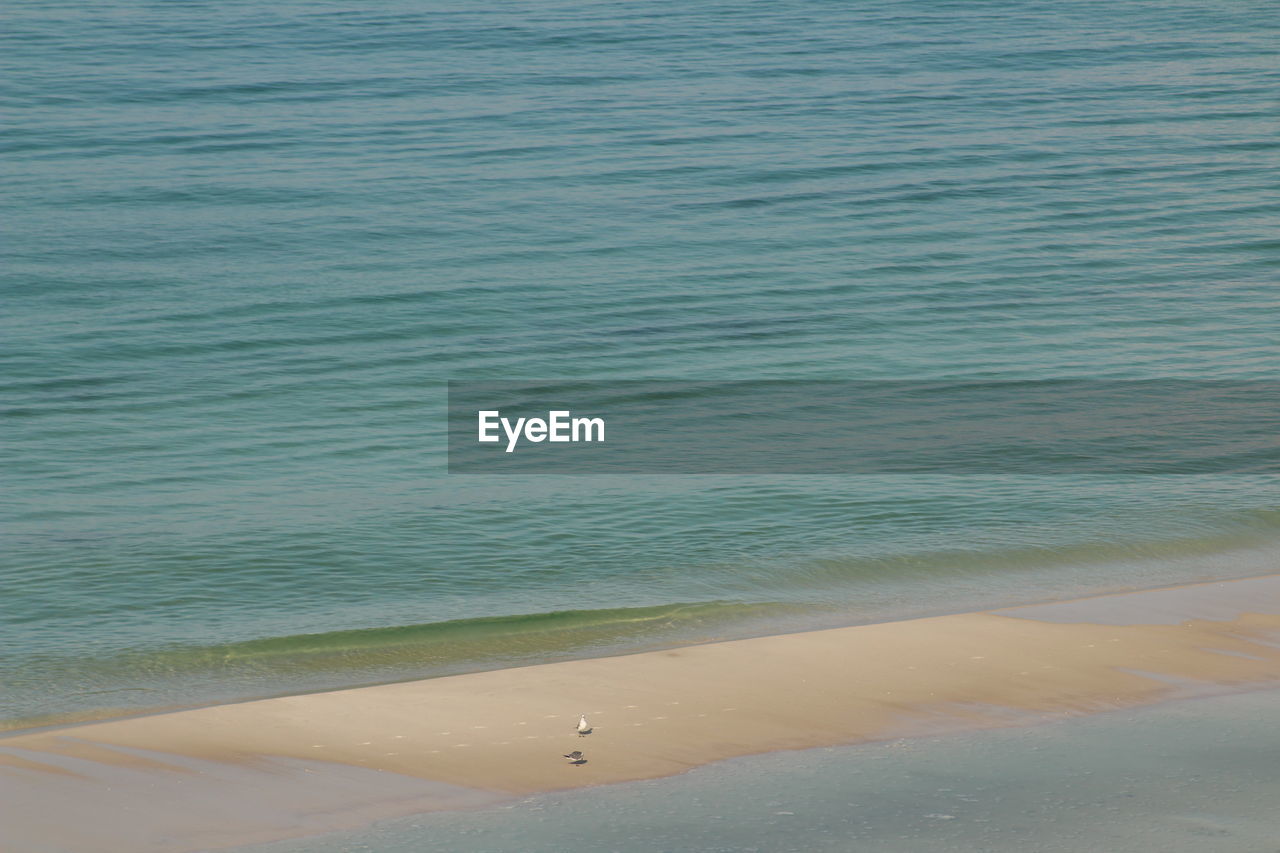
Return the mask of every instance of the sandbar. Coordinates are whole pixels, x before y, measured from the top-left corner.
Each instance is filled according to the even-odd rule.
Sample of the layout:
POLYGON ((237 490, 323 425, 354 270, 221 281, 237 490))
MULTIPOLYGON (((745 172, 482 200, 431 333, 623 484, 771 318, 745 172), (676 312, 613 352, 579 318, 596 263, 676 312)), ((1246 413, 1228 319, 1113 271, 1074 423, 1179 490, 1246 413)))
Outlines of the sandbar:
POLYGON ((1179 697, 1280 685, 1280 575, 1064 602, 712 643, 681 648, 239 703, 0 736, 0 849, 148 853, 213 849, 340 828, 395 814, 484 805, 501 797, 667 776, 707 763, 744 755, 1018 724, 1130 707, 1179 697), (580 713, 587 715, 595 730, 584 738, 574 731, 580 713), (562 755, 580 749, 587 762, 571 766, 562 755))

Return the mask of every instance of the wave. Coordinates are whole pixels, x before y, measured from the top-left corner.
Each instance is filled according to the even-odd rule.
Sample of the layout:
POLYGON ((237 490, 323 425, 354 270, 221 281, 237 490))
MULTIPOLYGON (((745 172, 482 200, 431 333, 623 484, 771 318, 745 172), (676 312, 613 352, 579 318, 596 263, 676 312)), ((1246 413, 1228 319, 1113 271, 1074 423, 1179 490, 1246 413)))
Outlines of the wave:
POLYGON ((764 622, 799 610, 796 605, 715 601, 643 607, 560 611, 262 638, 225 644, 173 645, 158 649, 130 650, 96 658, 43 655, 5 678, 6 694, 0 702, 0 731, 88 721, 172 708, 303 693, 630 652, 742 636, 742 625, 764 622), (51 695, 53 684, 76 685, 51 695))
POLYGON ((617 643, 644 643, 644 638, 714 628, 780 609, 784 605, 706 602, 680 603, 650 607, 560 611, 475 618, 419 624, 275 637, 204 647, 171 649, 149 657, 170 667, 222 665, 273 668, 348 669, 353 666, 410 663, 426 668, 463 663, 489 662, 506 664, 530 657, 536 658, 617 643))

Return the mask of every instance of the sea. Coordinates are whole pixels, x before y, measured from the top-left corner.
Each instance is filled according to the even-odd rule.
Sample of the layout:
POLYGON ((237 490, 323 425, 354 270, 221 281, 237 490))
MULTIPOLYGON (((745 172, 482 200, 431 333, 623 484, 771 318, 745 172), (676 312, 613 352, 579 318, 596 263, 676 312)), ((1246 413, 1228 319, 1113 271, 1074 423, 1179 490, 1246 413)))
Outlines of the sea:
POLYGON ((1229 469, 1167 475, 1118 470, 1012 472, 978 458, 966 472, 501 474, 449 473, 446 422, 448 382, 1037 382, 1043 380, 1268 382, 1280 366, 1279 20, 1273 2, 1162 0, 686 0, 308 0, 5 0, 0 22, 0 728, 12 729, 181 707, 1274 572, 1280 563, 1280 492, 1274 473, 1229 469))

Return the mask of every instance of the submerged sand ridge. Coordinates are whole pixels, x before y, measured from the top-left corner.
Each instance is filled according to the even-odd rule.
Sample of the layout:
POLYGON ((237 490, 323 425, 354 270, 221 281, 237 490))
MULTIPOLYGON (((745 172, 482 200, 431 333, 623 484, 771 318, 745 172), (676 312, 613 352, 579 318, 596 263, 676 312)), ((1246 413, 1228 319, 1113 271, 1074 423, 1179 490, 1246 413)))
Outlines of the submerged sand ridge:
POLYGON ((191 710, 0 738, 0 848, 100 851, 194 850, 330 829, 392 814, 484 803, 501 796, 663 776, 716 760, 779 749, 796 749, 1022 721, 1124 707, 1185 695, 1280 683, 1280 580, 1279 576, 1109 596, 1073 602, 749 639, 618 657, 568 662, 191 710), (64 816, 95 803, 92 833, 67 826, 64 816), (587 762, 573 767, 562 756, 575 749, 584 751, 587 762), (582 712, 595 728, 587 738, 575 733, 582 712))

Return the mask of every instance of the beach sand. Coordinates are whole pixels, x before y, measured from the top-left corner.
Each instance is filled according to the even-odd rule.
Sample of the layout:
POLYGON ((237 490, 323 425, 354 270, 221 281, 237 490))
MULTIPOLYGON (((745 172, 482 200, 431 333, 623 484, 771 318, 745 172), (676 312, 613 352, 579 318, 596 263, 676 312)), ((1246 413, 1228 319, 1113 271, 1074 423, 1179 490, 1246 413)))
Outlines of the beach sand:
POLYGON ((499 797, 672 775, 698 765, 742 755, 1014 724, 1140 705, 1167 699, 1280 684, 1280 575, 1067 602, 792 634, 235 704, 0 737, 0 850, 183 851, 222 847, 352 826, 392 814, 482 805, 499 797), (586 738, 574 732, 580 712, 596 727, 586 738), (561 754, 581 749, 588 763, 572 767, 561 754))

